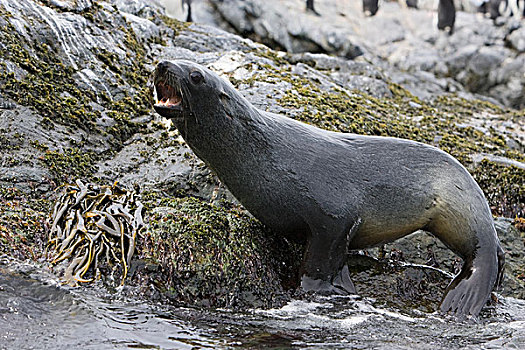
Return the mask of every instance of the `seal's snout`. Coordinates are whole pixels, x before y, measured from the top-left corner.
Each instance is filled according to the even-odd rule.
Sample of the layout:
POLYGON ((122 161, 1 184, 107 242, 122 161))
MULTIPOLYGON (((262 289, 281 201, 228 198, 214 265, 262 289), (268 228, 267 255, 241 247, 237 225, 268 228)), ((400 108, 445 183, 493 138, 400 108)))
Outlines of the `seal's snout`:
POLYGON ((167 118, 179 117, 183 111, 183 97, 180 79, 176 72, 174 70, 174 65, 168 61, 162 61, 157 66, 154 75, 153 93, 155 102, 154 109, 161 115, 167 118))
POLYGON ((166 77, 170 70, 170 67, 174 65, 171 62, 167 61, 163 61, 159 63, 158 63, 156 67, 155 72, 156 79, 161 79, 162 77, 166 77))

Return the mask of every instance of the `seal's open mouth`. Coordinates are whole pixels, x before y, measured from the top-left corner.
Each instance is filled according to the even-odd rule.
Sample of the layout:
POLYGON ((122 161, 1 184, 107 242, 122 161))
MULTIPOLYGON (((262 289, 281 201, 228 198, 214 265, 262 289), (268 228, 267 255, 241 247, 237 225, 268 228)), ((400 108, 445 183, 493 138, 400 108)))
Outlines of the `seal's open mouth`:
POLYGON ((180 91, 176 89, 162 81, 155 84, 155 91, 154 95, 156 102, 154 105, 155 110, 160 114, 165 117, 174 117, 179 115, 183 111, 182 104, 182 95, 180 91))

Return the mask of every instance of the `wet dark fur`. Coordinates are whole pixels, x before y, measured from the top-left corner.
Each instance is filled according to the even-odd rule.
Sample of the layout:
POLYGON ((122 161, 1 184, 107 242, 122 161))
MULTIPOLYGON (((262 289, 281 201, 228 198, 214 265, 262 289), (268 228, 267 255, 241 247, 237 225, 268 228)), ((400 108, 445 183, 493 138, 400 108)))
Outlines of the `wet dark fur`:
POLYGON ((155 73, 155 86, 169 82, 183 97, 182 105, 171 109, 156 105, 157 112, 172 119, 189 146, 217 175, 239 201, 256 217, 274 230, 290 237, 301 237, 307 241, 302 270, 302 289, 326 293, 346 294, 355 292, 346 263, 348 249, 368 248, 390 242, 421 229, 429 231, 464 260, 463 270, 451 283, 441 305, 441 311, 463 315, 478 315, 503 272, 504 256, 495 231, 490 210, 480 188, 464 167, 450 155, 434 147, 409 140, 331 132, 308 125, 283 116, 256 109, 226 81, 204 67, 188 61, 160 62, 155 73), (202 78, 195 82, 190 77, 202 78))

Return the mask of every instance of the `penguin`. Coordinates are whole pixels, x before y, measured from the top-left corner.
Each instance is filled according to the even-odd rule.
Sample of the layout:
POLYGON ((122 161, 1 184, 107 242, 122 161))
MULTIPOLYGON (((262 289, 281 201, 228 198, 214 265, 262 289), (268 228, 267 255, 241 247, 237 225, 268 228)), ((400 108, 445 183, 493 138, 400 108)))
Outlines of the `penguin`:
POLYGON ((182 5, 184 10, 184 6, 186 5, 187 9, 187 13, 186 22, 193 22, 192 18, 191 5, 192 0, 182 0, 182 5))
POLYGON ((418 0, 406 0, 406 3, 407 7, 416 8, 417 10, 418 6, 418 0))
POLYGON ((455 19, 455 11, 456 13, 454 2, 453 0, 439 0, 438 11, 438 29, 441 30, 448 31, 449 35, 453 34, 455 19))
POLYGON ((366 16, 373 16, 377 13, 378 9, 378 0, 363 0, 363 11, 366 16))
POLYGON ((320 14, 315 10, 314 5, 314 0, 306 0, 306 10, 318 16, 320 16, 320 14))

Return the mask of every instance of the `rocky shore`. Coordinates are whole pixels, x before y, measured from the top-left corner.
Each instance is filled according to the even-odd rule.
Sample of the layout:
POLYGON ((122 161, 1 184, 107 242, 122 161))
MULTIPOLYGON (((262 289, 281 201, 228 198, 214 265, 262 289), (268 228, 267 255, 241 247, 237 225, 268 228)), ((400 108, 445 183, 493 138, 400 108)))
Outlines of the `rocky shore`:
POLYGON ((206 23, 252 39, 291 53, 308 52, 326 53, 371 63, 382 68, 390 79, 405 86, 415 95, 421 98, 428 98, 444 92, 466 92, 486 96, 506 106, 522 110, 525 106, 525 21, 519 16, 498 18, 496 22, 476 12, 475 7, 467 1, 460 2, 469 12, 458 11, 454 34, 450 36, 436 29, 437 17, 437 1, 419 1, 419 9, 403 7, 397 2, 383 2, 376 16, 367 17, 362 13, 361 2, 328 1, 315 4, 319 16, 305 10, 304 2, 295 0, 243 1, 219 1, 207 0, 194 2, 193 17, 196 22, 206 23))
MULTIPOLYGON (((139 238, 126 283, 146 296, 191 305, 243 307, 247 306, 268 307, 278 305, 295 294, 300 247, 265 228, 247 213, 185 144, 175 128, 153 112, 148 82, 155 63, 164 59, 187 59, 206 65, 230 81, 255 106, 334 131, 409 138, 437 146, 457 157, 474 175, 489 200, 507 256, 508 266, 502 294, 525 298, 525 253, 523 223, 525 216, 525 183, 524 52, 520 48, 522 28, 497 27, 473 14, 459 13, 455 36, 445 38, 433 26, 421 27, 428 16, 426 11, 398 10, 388 2, 376 18, 364 18, 361 14, 341 16, 336 10, 318 5, 322 16, 331 13, 339 19, 306 17, 302 7, 288 9, 294 16, 278 16, 267 0, 258 7, 250 0, 236 7, 249 35, 286 52, 278 51, 206 24, 185 24, 167 16, 157 2, 138 0, 93 1, 89 0, 0 1, 0 253, 16 259, 33 261, 49 267, 47 245, 51 211, 63 185, 79 179, 104 185, 118 183, 140 193, 149 230, 139 238), (274 42, 266 41, 260 30, 279 18, 287 24, 279 35, 264 34, 274 42), (311 21, 320 21, 315 33, 306 31, 311 21), (299 49, 301 40, 311 43, 299 49)), ((379 249, 358 253, 353 264, 358 293, 387 300, 393 305, 434 310, 454 270, 456 258, 434 238, 422 233, 379 249), (432 265, 424 268, 407 263, 432 265)), ((214 3, 213 13, 229 20, 229 27, 237 27, 228 14, 234 1, 221 4, 214 3)), ((111 273, 119 274, 119 265, 101 268, 103 281, 111 285, 111 273)), ((58 274, 62 266, 53 266, 58 274)))

